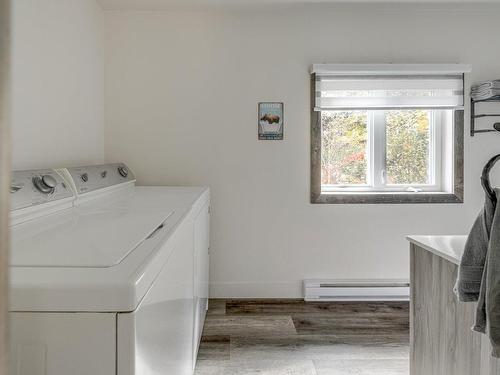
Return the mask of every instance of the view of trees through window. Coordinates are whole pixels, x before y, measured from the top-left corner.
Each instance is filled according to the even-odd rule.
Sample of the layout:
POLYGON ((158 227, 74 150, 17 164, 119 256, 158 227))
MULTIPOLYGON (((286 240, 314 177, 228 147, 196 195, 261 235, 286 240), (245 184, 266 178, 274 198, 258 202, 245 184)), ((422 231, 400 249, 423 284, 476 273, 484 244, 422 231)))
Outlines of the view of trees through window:
MULTIPOLYGON (((323 111, 321 115, 322 127, 322 185, 369 185, 368 171, 369 149, 368 145, 369 111, 323 111)), ((383 113, 386 143, 385 149, 386 171, 386 184, 429 184, 430 130, 430 112, 425 110, 391 110, 383 113)))
POLYGON ((367 111, 335 112, 321 112, 322 128, 322 148, 321 152, 322 162, 322 184, 349 185, 367 184, 367 141, 368 143, 367 115, 367 111))
POLYGON ((387 184, 429 184, 429 172, 430 128, 429 112, 424 110, 400 110, 398 111, 387 111, 385 115, 386 131, 386 160, 387 184))

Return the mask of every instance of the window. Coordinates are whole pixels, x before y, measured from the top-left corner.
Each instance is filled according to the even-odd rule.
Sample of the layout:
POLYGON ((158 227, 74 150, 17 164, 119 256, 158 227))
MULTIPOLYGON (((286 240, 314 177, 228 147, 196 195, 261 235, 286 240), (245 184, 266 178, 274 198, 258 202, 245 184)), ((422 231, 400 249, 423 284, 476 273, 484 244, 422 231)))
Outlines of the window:
POLYGON ((321 116, 322 135, 321 162, 321 175, 322 189, 326 191, 412 191, 441 191, 441 133, 443 112, 417 109, 411 110, 345 111, 322 111, 321 116))
POLYGON ((462 66, 453 66, 455 70, 446 69, 442 66, 399 66, 391 65, 371 66, 371 71, 364 66, 348 67, 341 65, 314 65, 312 85, 314 94, 311 135, 311 202, 316 203, 457 203, 462 202, 463 112, 463 72, 458 74, 457 69, 464 70, 462 66))

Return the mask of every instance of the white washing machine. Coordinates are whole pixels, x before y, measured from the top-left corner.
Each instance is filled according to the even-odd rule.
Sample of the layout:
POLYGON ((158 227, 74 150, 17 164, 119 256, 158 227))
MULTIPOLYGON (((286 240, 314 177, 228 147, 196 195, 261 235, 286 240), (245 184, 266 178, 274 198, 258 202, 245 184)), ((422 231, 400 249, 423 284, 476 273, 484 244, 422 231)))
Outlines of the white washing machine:
POLYGON ((10 275, 11 283, 10 305, 13 370, 18 375, 105 375, 169 375, 192 374, 194 368, 208 300, 209 214, 210 200, 208 188, 188 187, 149 187, 135 186, 135 177, 123 163, 66 169, 14 172, 11 186, 12 208, 12 243, 10 275))

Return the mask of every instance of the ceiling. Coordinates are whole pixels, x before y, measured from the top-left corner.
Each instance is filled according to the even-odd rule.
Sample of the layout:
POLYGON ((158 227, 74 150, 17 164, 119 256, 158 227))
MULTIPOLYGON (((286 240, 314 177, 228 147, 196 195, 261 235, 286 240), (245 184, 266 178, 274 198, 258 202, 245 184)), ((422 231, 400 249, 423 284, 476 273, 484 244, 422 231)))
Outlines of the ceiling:
POLYGON ((351 3, 380 4, 384 3, 429 4, 454 4, 500 3, 500 0, 97 0, 105 10, 156 10, 173 8, 177 7, 194 6, 238 6, 261 5, 289 4, 338 3, 351 3))

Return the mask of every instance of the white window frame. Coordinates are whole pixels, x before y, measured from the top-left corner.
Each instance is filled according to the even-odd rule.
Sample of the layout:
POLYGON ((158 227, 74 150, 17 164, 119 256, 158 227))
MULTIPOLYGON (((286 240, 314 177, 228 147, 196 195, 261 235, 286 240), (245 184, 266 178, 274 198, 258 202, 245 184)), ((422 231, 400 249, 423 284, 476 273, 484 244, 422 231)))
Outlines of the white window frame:
POLYGON ((385 184, 386 170, 386 143, 385 110, 367 110, 367 128, 368 137, 366 154, 367 156, 367 184, 338 185, 322 184, 321 189, 322 193, 379 192, 409 193, 430 192, 443 192, 442 179, 442 129, 446 117, 443 110, 430 109, 430 132, 429 163, 428 168, 430 184, 385 184))

